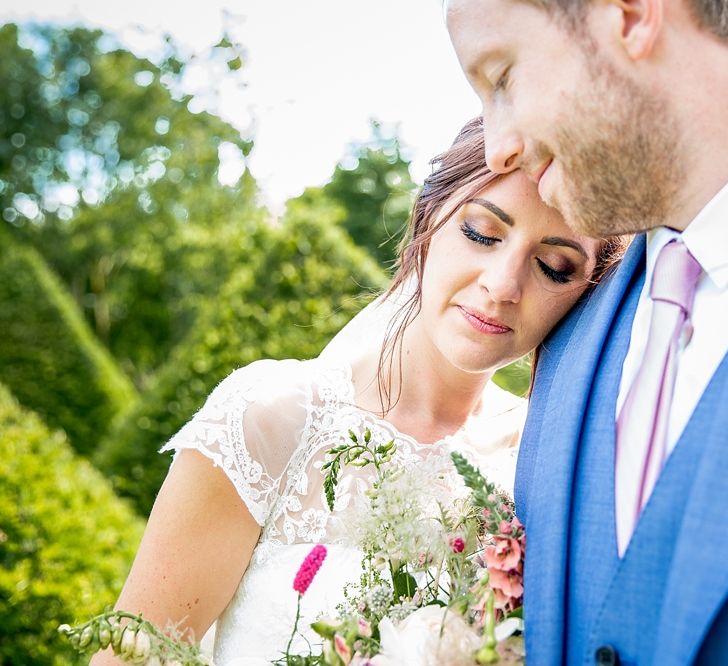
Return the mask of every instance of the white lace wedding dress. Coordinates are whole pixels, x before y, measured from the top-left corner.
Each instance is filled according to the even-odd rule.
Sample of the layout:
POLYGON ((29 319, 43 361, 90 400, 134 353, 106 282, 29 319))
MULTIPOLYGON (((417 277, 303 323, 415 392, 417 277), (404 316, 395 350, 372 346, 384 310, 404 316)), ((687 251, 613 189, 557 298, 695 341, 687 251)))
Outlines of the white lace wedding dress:
MULTIPOLYGON (((397 440, 396 457, 405 464, 427 463, 440 468, 453 489, 461 482, 450 462, 449 452, 459 449, 504 489, 512 489, 518 437, 525 410, 525 403, 490 383, 484 394, 482 413, 472 419, 457 433, 433 444, 422 444, 396 430, 391 424, 355 406, 350 366, 339 358, 321 358, 307 361, 260 361, 233 372, 217 386, 199 412, 161 450, 196 449, 225 471, 245 505, 262 528, 260 540, 236 592, 217 622, 213 658, 216 666, 265 666, 283 654, 294 621, 297 595, 291 586, 299 566, 313 545, 322 542, 329 549, 326 561, 303 599, 301 628, 313 645, 319 643, 308 625, 322 613, 334 615, 346 582, 359 580, 361 553, 336 541, 331 525, 334 513, 346 505, 352 494, 362 492, 372 470, 343 467, 333 515, 326 506, 323 490, 324 475, 320 470, 327 450, 345 440, 350 429, 359 434, 369 427, 375 441, 397 440)), ((292 646, 301 653, 307 646, 301 638, 292 646)))

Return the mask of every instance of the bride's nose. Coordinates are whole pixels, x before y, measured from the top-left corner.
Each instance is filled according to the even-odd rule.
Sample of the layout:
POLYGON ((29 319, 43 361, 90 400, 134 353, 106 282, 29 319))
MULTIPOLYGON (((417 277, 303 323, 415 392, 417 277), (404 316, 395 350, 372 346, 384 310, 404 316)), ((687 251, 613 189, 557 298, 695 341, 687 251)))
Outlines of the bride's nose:
POLYGON ((525 272, 521 262, 516 258, 504 253, 497 259, 491 255, 488 262, 483 267, 479 274, 478 281, 479 286, 485 291, 493 302, 508 303, 517 303, 521 301, 525 272))

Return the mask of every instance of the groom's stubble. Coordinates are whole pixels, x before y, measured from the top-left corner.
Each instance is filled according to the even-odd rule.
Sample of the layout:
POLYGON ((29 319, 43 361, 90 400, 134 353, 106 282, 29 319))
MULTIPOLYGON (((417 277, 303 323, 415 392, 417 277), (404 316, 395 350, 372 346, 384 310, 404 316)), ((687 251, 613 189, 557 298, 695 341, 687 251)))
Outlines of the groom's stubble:
POLYGON ((664 224, 679 204, 680 186, 685 180, 686 166, 681 158, 681 133, 667 97, 655 90, 647 91, 588 46, 584 49, 585 67, 589 83, 588 87, 576 88, 573 99, 556 121, 555 152, 562 163, 564 176, 562 192, 556 194, 553 205, 560 210, 566 221, 574 230, 595 237, 642 232, 664 224))

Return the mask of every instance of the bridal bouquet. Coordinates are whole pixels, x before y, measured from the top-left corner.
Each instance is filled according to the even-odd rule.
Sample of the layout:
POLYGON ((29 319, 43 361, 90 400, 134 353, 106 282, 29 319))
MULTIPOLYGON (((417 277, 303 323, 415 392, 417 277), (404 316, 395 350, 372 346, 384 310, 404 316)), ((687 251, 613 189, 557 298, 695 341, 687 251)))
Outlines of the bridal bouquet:
MULTIPOLYGON (((461 493, 454 492, 447 479, 423 462, 408 466, 394 461, 396 442, 376 443, 368 430, 360 436, 350 431, 349 440, 326 452, 324 490, 329 508, 333 510, 341 471, 345 466, 370 467, 373 472, 366 493, 335 514, 341 529, 341 540, 359 548, 363 554, 361 575, 358 584, 347 587, 336 617, 321 617, 310 626, 321 639, 319 646, 311 646, 307 655, 289 652, 299 628, 301 601, 324 563, 327 552, 325 545, 314 546, 291 583, 299 606, 287 649, 275 666, 472 666, 497 663, 509 664, 524 663, 521 610, 525 532, 514 511, 513 500, 491 483, 459 453, 451 453, 451 461, 463 481, 461 493)), ((135 664, 207 664, 195 647, 174 640, 139 617, 119 612, 108 612, 81 626, 60 628, 79 649, 111 647, 116 654, 135 664)))
MULTIPOLYGON (((331 450, 322 469, 326 474, 324 488, 330 510, 334 508, 338 479, 343 466, 372 467, 375 475, 362 501, 353 502, 336 516, 343 529, 343 540, 364 552, 360 582, 344 591, 345 600, 336 618, 321 618, 311 626, 324 642, 320 653, 303 655, 284 654, 277 666, 472 666, 478 664, 523 663, 521 606, 525 533, 515 514, 512 500, 491 483, 459 453, 451 453, 452 463, 464 482, 464 493, 457 494, 439 470, 429 468, 425 460, 409 466, 393 463, 395 443, 375 444, 368 430, 360 437, 350 431, 350 440, 331 450)), ((307 584, 302 588, 294 586, 301 599, 325 557, 325 546, 314 547, 316 567, 306 560, 300 569, 307 584)))

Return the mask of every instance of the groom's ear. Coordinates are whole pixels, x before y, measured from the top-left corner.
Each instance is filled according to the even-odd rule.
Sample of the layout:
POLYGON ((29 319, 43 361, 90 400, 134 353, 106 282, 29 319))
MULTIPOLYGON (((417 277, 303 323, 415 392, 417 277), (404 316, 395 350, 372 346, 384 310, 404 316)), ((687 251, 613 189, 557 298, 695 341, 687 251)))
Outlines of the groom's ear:
POLYGON ((627 56, 634 61, 641 60, 649 57, 653 51, 654 47, 663 25, 664 0, 606 0, 608 16, 617 34, 615 35, 627 56))

